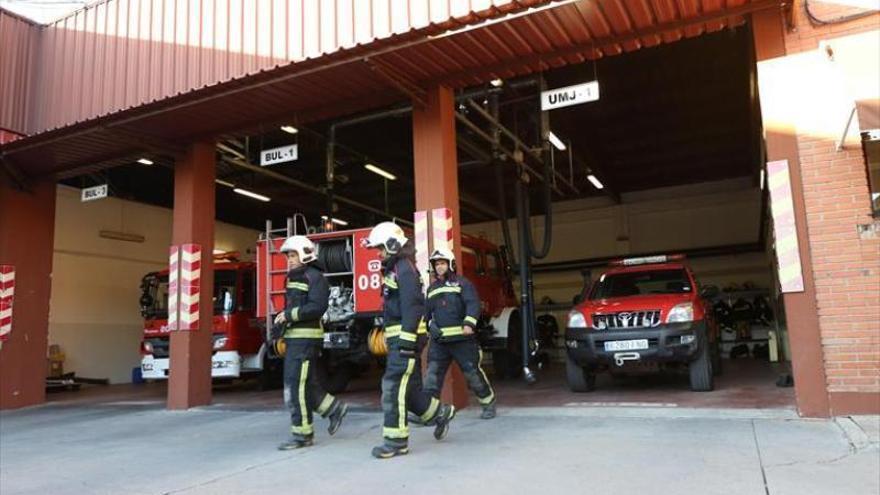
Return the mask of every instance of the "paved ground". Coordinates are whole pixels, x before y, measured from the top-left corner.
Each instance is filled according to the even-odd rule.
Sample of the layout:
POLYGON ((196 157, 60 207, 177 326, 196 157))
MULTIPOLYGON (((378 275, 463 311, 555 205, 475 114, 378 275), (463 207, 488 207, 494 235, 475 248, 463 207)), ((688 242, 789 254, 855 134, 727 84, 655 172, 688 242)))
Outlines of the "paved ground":
POLYGON ((607 493, 779 495, 835 494, 877 495, 880 490, 880 417, 840 418, 834 421, 800 420, 787 409, 698 409, 675 407, 524 407, 502 408, 497 420, 480 421, 473 407, 458 416, 446 441, 434 442, 429 428, 414 428, 410 456, 384 461, 372 460, 368 451, 380 438, 380 414, 371 408, 358 408, 335 437, 328 438, 320 421, 316 446, 303 451, 279 452, 274 449, 286 430, 286 414, 279 409, 249 410, 219 406, 171 413, 152 401, 124 401, 99 404, 56 404, 0 414, 0 494, 231 494, 235 493, 366 494, 432 494, 607 493))

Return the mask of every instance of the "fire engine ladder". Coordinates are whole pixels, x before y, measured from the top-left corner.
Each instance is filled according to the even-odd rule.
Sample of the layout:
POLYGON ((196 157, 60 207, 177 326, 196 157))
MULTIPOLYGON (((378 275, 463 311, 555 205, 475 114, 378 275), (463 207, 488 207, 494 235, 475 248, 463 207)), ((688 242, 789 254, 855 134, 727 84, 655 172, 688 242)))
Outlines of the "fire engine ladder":
POLYGON ((268 343, 271 339, 271 333, 274 322, 274 317, 280 309, 276 311, 272 302, 273 295, 285 294, 285 288, 278 290, 272 290, 272 279, 273 275, 288 273, 286 267, 282 269, 273 270, 272 255, 279 253, 275 245, 275 241, 288 238, 294 235, 298 235, 297 224, 297 219, 300 219, 305 228, 306 234, 308 231, 308 225, 306 217, 301 213, 297 213, 287 219, 285 228, 273 228, 272 220, 267 220, 264 235, 266 249, 265 260, 264 284, 266 292, 266 340, 268 343))

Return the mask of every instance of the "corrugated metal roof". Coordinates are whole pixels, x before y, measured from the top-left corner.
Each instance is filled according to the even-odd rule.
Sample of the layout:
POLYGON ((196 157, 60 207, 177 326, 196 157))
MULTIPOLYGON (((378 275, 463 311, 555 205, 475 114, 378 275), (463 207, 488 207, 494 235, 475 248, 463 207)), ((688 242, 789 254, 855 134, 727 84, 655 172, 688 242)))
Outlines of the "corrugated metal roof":
POLYGON ((32 22, 0 9, 0 104, 0 128, 20 134, 26 134, 31 122, 29 116, 27 103, 36 88, 35 69, 39 44, 39 27, 32 22))
POLYGON ((365 110, 418 96, 418 88, 440 83, 461 87, 579 62, 596 57, 613 55, 741 24, 750 11, 781 8, 779 0, 729 0, 726 7, 718 0, 632 0, 586 1, 556 2, 505 15, 497 12, 488 21, 475 17, 458 29, 431 27, 340 50, 325 56, 258 72, 222 83, 28 138, 3 147, 5 153, 27 168, 29 174, 69 171, 148 149, 168 149, 194 138, 276 125, 280 122, 309 122, 365 110), (401 88, 410 88, 411 94, 401 94, 401 88))

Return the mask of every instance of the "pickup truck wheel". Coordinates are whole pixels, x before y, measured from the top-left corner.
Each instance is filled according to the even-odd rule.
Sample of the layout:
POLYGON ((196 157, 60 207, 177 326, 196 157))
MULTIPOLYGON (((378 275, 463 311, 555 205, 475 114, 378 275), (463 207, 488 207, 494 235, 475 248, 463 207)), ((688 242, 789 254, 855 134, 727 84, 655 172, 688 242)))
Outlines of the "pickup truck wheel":
POLYGON ((720 345, 717 341, 712 345, 712 370, 714 376, 720 376, 722 373, 722 359, 720 345))
POLYGON ((711 346, 708 342, 701 342, 701 347, 696 358, 689 363, 689 372, 690 386, 691 390, 700 392, 707 391, 712 391, 714 388, 714 384, 712 366, 712 359, 713 361, 711 346))
POLYGON ((591 369, 581 366, 576 362, 566 353, 566 376, 568 385, 571 391, 580 393, 583 392, 590 392, 595 390, 595 385, 596 377, 591 369))

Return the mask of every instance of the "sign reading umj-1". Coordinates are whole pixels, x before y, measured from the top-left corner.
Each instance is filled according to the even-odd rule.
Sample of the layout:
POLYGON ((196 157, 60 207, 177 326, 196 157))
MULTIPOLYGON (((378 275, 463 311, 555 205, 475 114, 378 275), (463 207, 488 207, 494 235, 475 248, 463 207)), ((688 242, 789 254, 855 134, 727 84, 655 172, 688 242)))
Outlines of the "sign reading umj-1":
POLYGON ((598 80, 586 83, 559 88, 541 92, 541 110, 543 111, 575 105, 595 101, 599 99, 599 87, 598 80))
POLYGON ((294 144, 261 151, 261 158, 260 165, 265 166, 297 160, 298 158, 298 148, 296 144, 294 144))

